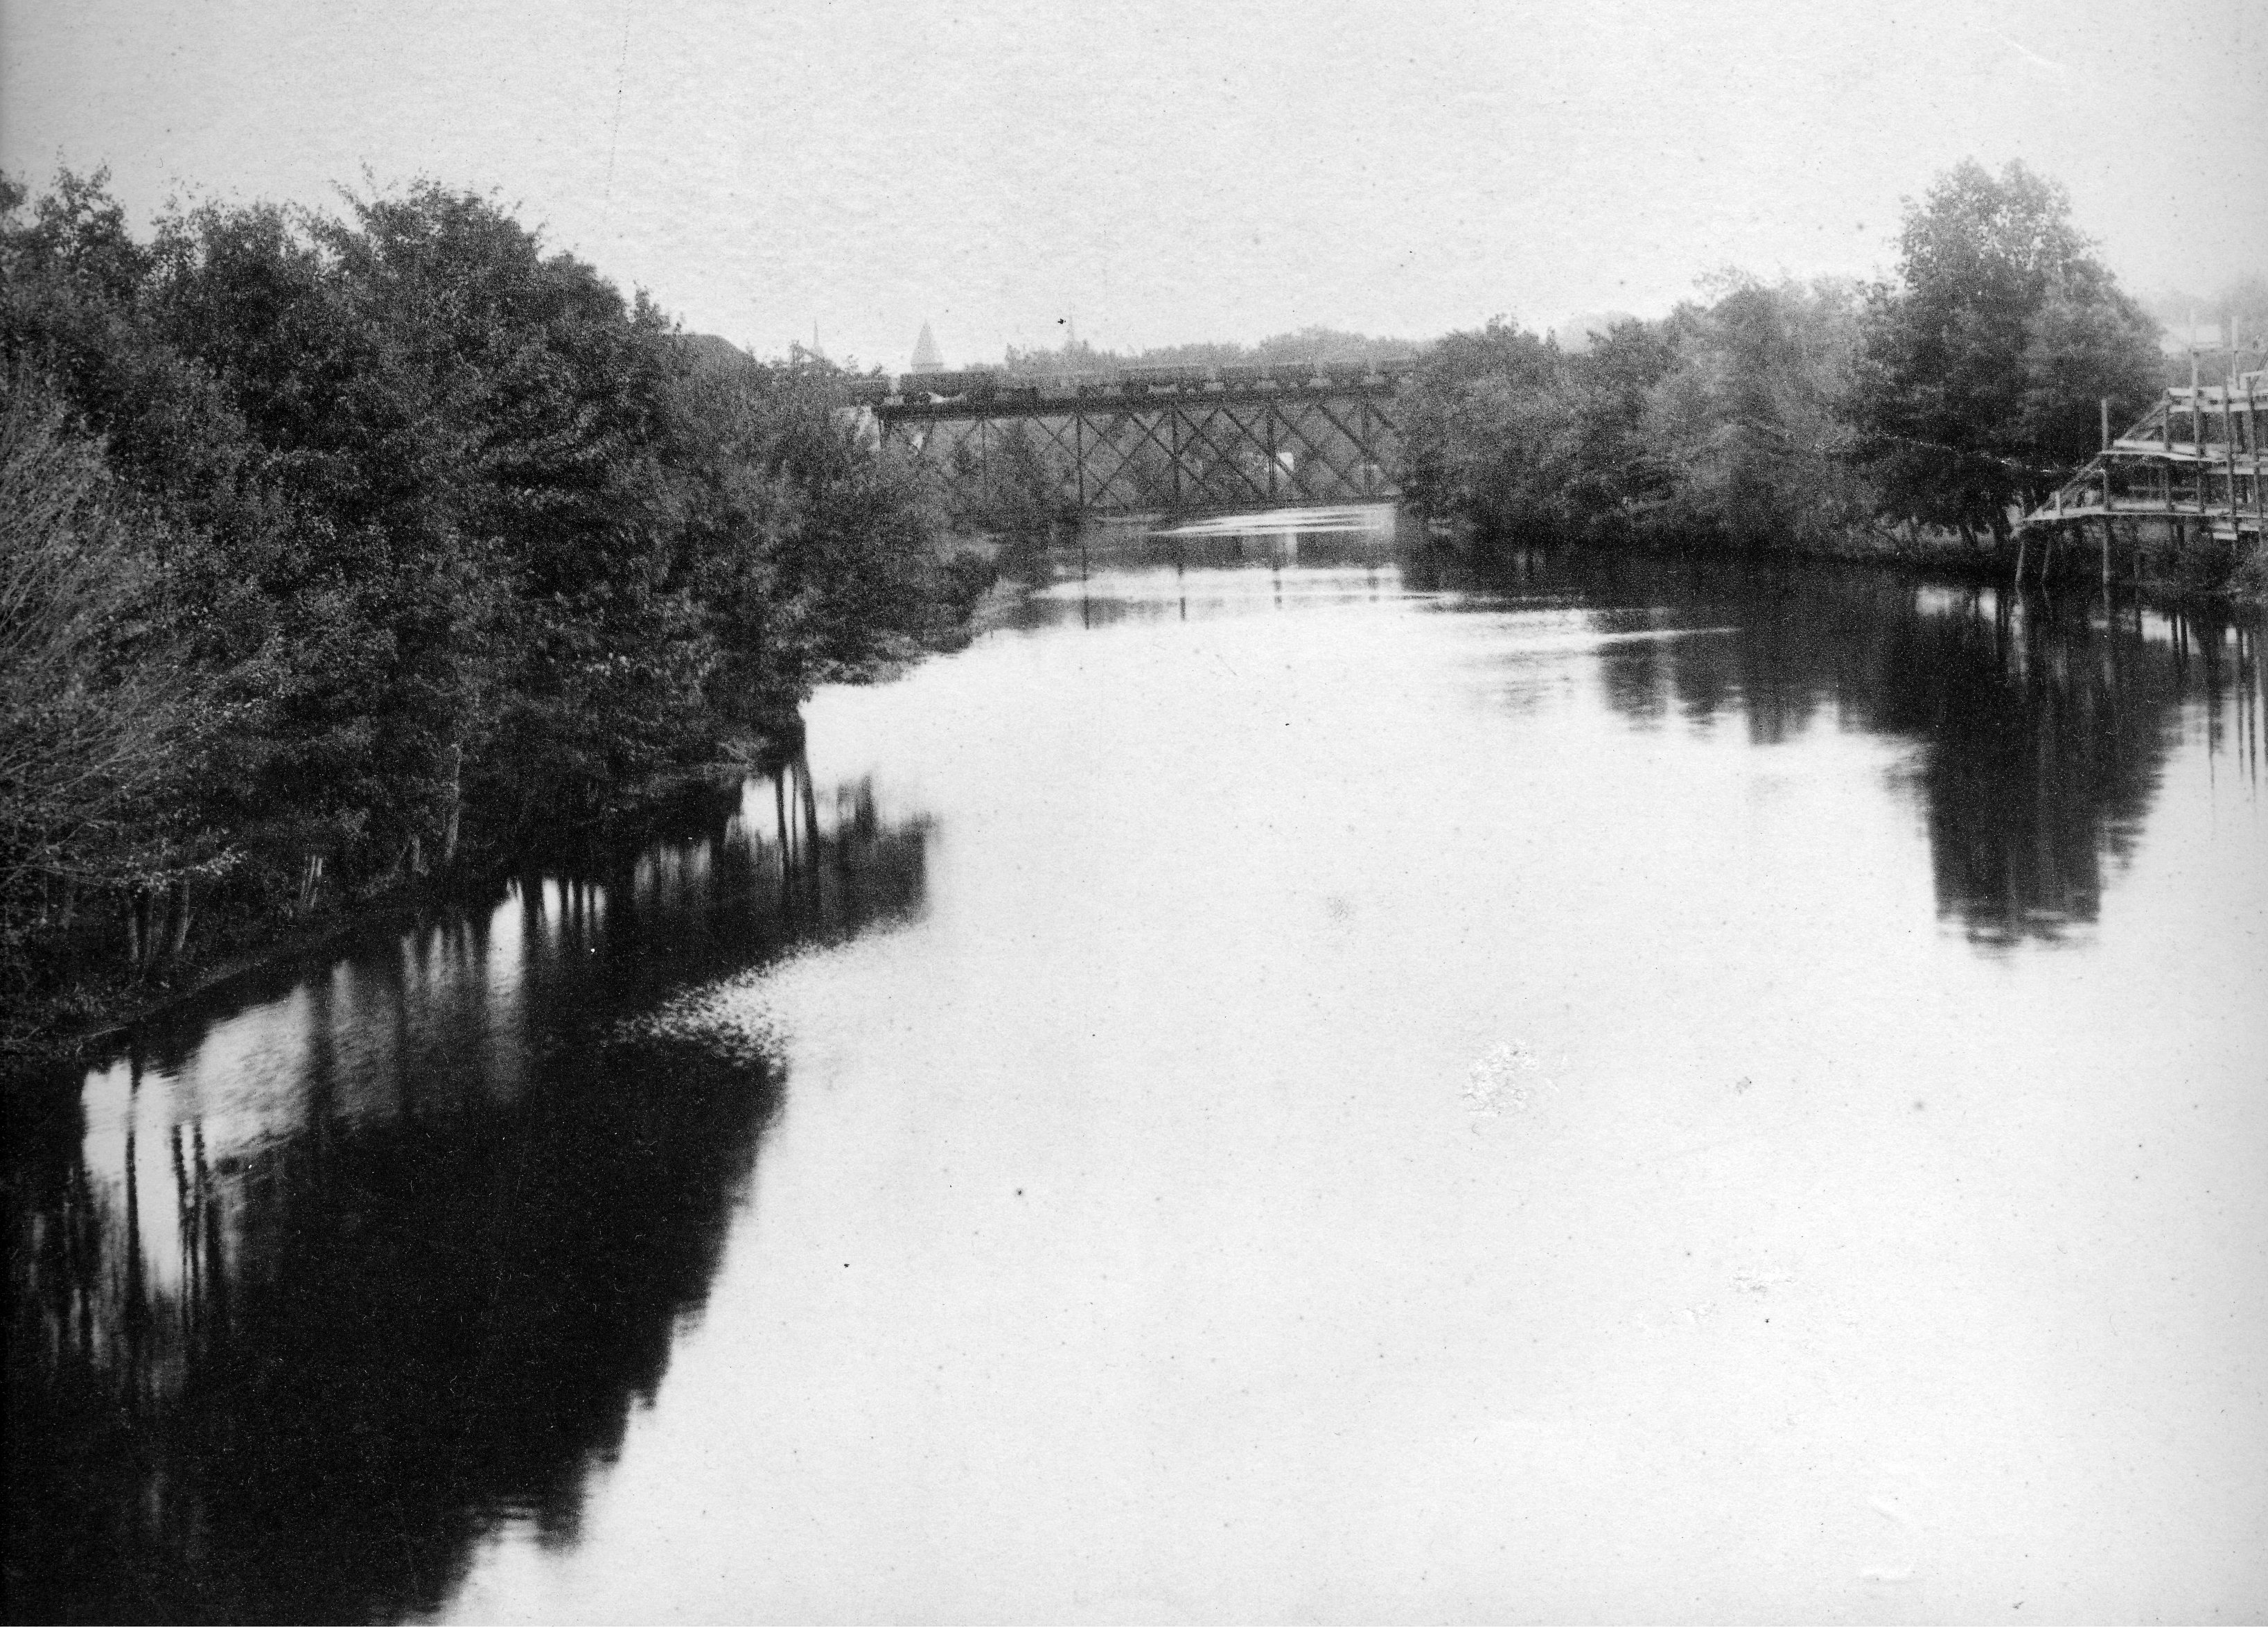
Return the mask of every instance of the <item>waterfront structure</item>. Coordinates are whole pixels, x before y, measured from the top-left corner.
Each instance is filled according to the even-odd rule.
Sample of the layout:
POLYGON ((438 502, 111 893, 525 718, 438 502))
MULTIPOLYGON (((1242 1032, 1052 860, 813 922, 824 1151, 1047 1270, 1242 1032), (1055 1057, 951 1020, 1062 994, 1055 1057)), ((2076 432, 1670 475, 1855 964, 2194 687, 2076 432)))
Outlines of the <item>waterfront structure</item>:
POLYGON ((2268 412, 2268 370, 2236 374, 2225 384, 2169 387, 2144 416, 2116 438, 2110 436, 2108 402, 2103 403, 2102 450, 2018 524, 2020 549, 2016 578, 2021 582, 2029 534, 2043 534, 2039 570, 2046 571, 2049 552, 2058 540, 2100 536, 2102 580, 2110 582, 2113 544, 2121 528, 2132 547, 2146 534, 2181 549, 2196 534, 2237 548, 2258 548, 2268 527, 2268 492, 2263 490, 2268 461, 2260 439, 2268 412))

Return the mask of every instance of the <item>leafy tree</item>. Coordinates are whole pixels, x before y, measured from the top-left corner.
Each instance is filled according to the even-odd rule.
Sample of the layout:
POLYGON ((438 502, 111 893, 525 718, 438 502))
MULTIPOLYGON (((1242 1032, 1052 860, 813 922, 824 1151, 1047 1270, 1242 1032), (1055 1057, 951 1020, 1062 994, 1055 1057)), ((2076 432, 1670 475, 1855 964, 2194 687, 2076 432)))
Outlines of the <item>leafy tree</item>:
POLYGON ((183 811, 202 738, 215 723, 206 684, 182 660, 155 615, 151 527, 106 470, 99 445, 69 432, 62 409, 38 382, 11 375, 0 398, 0 974, 19 991, 32 972, 26 957, 43 929, 68 933, 83 902, 121 895, 129 902, 132 957, 141 966, 156 959, 188 931, 191 880, 225 869, 233 856, 183 811))
POLYGON ((493 857, 558 822, 604 813, 666 776, 725 761, 749 733, 780 733, 813 682, 870 674, 939 640, 983 585, 938 555, 938 519, 916 477, 838 413, 841 381, 818 363, 765 367, 718 343, 687 341, 642 293, 630 298, 482 197, 431 184, 349 203, 344 215, 212 203, 169 214, 139 242, 99 176, 64 176, 40 200, 0 177, 0 372, 7 412, 8 733, 0 801, 0 899, 9 955, 68 973, 49 896, 65 883, 128 908, 127 949, 139 970, 160 932, 183 937, 191 881, 230 871, 204 902, 247 930, 453 859, 461 843, 493 857))
POLYGON ((599 808, 611 789, 678 761, 696 745, 703 682, 713 654, 685 582, 676 577, 676 519, 666 468, 675 362, 668 324, 643 296, 629 302, 584 262, 543 251, 536 236, 485 199, 426 183, 401 196, 357 202, 351 219, 320 224, 317 239, 336 263, 347 320, 381 336, 378 355, 356 372, 357 442, 364 458, 352 518, 376 527, 387 547, 373 584, 394 644, 385 689, 393 730, 374 765, 387 785, 424 789, 429 829, 449 805, 463 757, 488 745, 485 790, 515 830, 569 810, 599 808))
POLYGON ((1705 534, 1742 549, 1816 549, 1867 523, 1873 507, 1872 494, 1842 460, 1843 432, 1835 413, 1846 383, 1858 328, 1852 291, 1836 283, 1771 284, 1730 272, 1711 282, 1712 303, 1682 306, 1664 327, 1675 363, 1649 393, 1643 418, 1644 460, 1666 473, 1667 497, 1653 518, 1687 536, 1705 534))
POLYGON ((1555 346, 1498 316, 1480 330, 1452 333, 1427 350, 1403 397, 1403 494, 1417 512, 1431 516, 1462 518, 1487 544, 1549 541, 1561 537, 1569 512, 1565 493, 1574 438, 1559 353, 1555 346))
POLYGON ((132 484, 181 505, 232 495, 241 470, 242 424, 210 378, 164 342, 144 298, 152 264, 151 252, 130 239, 122 210, 107 192, 107 171, 82 178, 65 170, 26 215, 27 190, 13 179, 0 175, 0 355, 20 378, 27 372, 50 381, 66 409, 104 441, 106 463, 132 484))
POLYGON ((1855 453, 1869 468, 1892 511, 1919 521, 2006 534, 2007 505, 2037 499, 2098 446, 2097 399, 2110 396, 2114 416, 2132 416, 2156 391, 2155 326, 2099 262, 2072 221, 2065 189, 2013 162, 1997 178, 1971 160, 1942 175, 1920 203, 1907 205, 1896 281, 1871 291, 1855 378, 1845 412, 1856 434, 1855 453))
POLYGON ((762 584, 761 593, 740 593, 733 616, 715 622, 718 637, 746 663, 757 660, 765 683, 792 701, 820 681, 866 678, 913 654, 945 632, 964 599, 938 544, 944 520, 921 474, 903 460, 880 449, 842 406, 843 370, 806 354, 788 365, 764 365, 718 341, 691 347, 681 391, 685 431, 701 449, 690 456, 706 494, 694 512, 714 571, 762 584))
POLYGON ((1646 421, 1655 391, 1679 360, 1678 342, 1668 326, 1629 319, 1616 322, 1581 352, 1565 357, 1563 375, 1571 421, 1571 472, 1566 498, 1589 537, 1626 541, 1657 517, 1675 488, 1672 468, 1655 453, 1646 421))

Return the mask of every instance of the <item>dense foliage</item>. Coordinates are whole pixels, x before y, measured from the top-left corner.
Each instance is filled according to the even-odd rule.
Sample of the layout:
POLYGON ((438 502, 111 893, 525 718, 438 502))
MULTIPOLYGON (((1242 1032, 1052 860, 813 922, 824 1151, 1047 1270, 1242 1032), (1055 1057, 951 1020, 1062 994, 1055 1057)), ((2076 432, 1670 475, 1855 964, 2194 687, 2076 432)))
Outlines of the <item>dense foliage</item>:
POLYGON ((1973 541, 1979 530, 2002 534, 2009 505, 2039 497, 2097 449, 2101 399, 2124 424, 2157 391, 2156 324, 2120 289, 2071 223, 2064 193, 2013 164, 1998 178, 1965 163, 1907 210, 1896 279, 1867 289, 1833 281, 1770 284, 1731 272, 1659 322, 1621 321, 1576 350, 1496 320, 1482 331, 1450 335, 1426 351, 1405 403, 1404 491, 1421 512, 1468 521, 1479 550, 1535 539, 1662 540, 1720 549, 1829 551, 1885 545, 1929 527, 1973 541))
POLYGON ((721 342, 692 337, 482 198, 431 185, 350 203, 343 217, 217 203, 171 215, 137 239, 100 178, 62 177, 42 198, 0 177, 0 973, 11 1003, 94 965, 136 976, 184 950, 194 926, 267 924, 523 842, 537 829, 601 814, 661 777, 751 751, 816 681, 866 674, 948 631, 981 582, 939 554, 940 519, 909 475, 858 437, 821 365, 763 365, 721 342))
POLYGON ((1904 219, 1897 281, 1872 293, 1847 409, 1858 456, 1875 468, 1888 504, 1916 521, 2005 532, 2009 505, 2036 503, 2100 446, 2099 401, 2109 397, 2113 419, 2122 426, 2158 393, 2157 324, 2121 289, 2072 223, 2066 194, 2013 162, 1998 179, 1970 161, 1945 174, 1904 219))

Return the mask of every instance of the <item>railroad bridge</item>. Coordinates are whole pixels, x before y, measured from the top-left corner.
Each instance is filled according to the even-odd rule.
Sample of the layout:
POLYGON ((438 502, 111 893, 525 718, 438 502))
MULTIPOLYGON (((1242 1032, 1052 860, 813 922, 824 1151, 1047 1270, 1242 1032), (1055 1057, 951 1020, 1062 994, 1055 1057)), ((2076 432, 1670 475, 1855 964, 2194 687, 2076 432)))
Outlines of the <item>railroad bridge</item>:
POLYGON ((1395 393, 1411 369, 1405 364, 1388 367, 1136 368, 1113 375, 1027 380, 986 372, 909 374, 898 381, 862 381, 858 398, 875 413, 884 446, 903 448, 959 501, 976 506, 1007 491, 1049 490, 1085 513, 1186 512, 1288 504, 1319 505, 1396 497, 1399 438, 1395 393))

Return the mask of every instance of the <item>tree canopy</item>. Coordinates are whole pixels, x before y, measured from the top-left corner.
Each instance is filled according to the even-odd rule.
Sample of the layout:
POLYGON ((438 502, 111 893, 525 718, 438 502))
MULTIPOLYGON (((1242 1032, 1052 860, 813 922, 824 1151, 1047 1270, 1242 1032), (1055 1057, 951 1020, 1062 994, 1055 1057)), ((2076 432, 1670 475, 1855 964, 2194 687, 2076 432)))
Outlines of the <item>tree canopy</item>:
POLYGON ((484 197, 429 182, 320 213, 254 203, 175 210, 137 239, 100 176, 64 175, 35 203, 20 182, 0 179, 0 473, 12 502, 0 540, 0 578, 23 587, 0 611, 11 762, 0 788, 0 976, 22 980, 107 945, 180 941, 194 909, 253 922, 373 889, 473 849, 503 854, 539 825, 599 815, 656 777, 728 757, 751 732, 782 729, 813 682, 873 672, 945 634, 968 601, 970 575, 943 559, 939 515, 914 476, 847 424, 823 364, 770 365, 680 333, 642 292, 629 296, 484 197))
POLYGON ((1866 288, 1835 281, 1770 283, 1734 270, 1705 280, 1701 295, 1658 321, 1623 320, 1577 353, 1503 322, 1445 337, 1426 351, 1403 402, 1403 490, 1422 512, 1468 521, 1479 553, 1520 541, 1642 539, 1699 548, 1822 549, 1915 526, 2000 534, 2011 504, 2038 501, 2098 449, 2100 401, 2122 422, 2139 413, 2160 386, 2155 322, 2120 288, 2074 225, 2064 190, 2013 163, 1998 176, 1965 162, 1907 208, 1896 277, 1866 288))
POLYGON ((1906 210, 1896 279, 1871 290, 1846 417, 1855 435, 1854 456, 1874 475, 1886 506, 1922 522, 2004 529, 2008 505, 2039 499, 2099 446, 2098 401, 2110 397, 2114 419, 2132 417, 2157 391, 2156 324, 2118 285, 2073 222, 2065 189, 2012 161, 1997 178, 1970 160, 1949 172, 1906 210))

